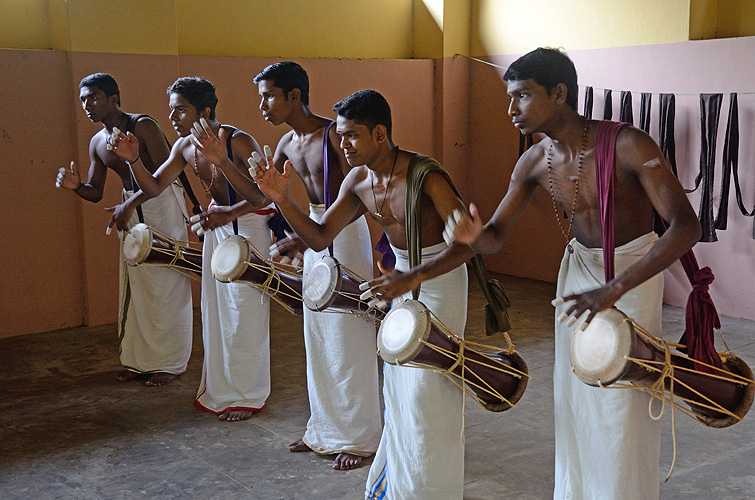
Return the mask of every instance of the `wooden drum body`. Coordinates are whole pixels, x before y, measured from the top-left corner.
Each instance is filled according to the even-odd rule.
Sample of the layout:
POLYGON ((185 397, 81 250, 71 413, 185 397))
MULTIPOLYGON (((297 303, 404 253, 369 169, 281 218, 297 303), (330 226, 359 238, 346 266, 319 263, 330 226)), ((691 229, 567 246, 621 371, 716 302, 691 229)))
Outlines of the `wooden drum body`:
MULTIPOLYGON (((583 382, 592 386, 607 386, 618 381, 628 381, 640 386, 650 386, 657 382, 666 359, 666 352, 637 333, 634 323, 620 310, 612 308, 598 313, 585 330, 577 329, 572 339, 570 353, 574 373, 583 382)), ((695 361, 686 356, 670 353, 670 363, 673 368, 673 394, 685 401, 697 419, 711 427, 725 427, 740 421, 751 407, 755 390, 752 371, 741 359, 732 356, 725 360, 722 374, 709 374, 695 370, 695 361), (731 412, 735 417, 715 409, 716 405, 731 412), (727 372, 735 377, 726 377, 727 372), (749 383, 741 378, 750 379, 749 383)), ((670 389, 671 380, 667 377, 664 382, 666 390, 670 389)))
POLYGON ((175 240, 158 233, 144 223, 140 223, 133 226, 123 240, 123 253, 124 259, 129 266, 146 265, 157 265, 189 271, 201 276, 202 262, 202 252, 180 244, 175 240))
POLYGON ((497 412, 509 409, 519 401, 525 391, 528 379, 526 362, 515 352, 482 353, 467 347, 461 349, 458 341, 450 335, 443 332, 432 320, 429 310, 420 301, 409 300, 392 308, 382 321, 378 333, 378 352, 382 359, 389 364, 402 365, 409 362, 432 367, 451 373, 458 378, 463 379, 476 398, 487 410, 497 412))
POLYGON ((214 278, 223 283, 246 283, 261 289, 265 293, 297 313, 302 312, 302 303, 301 298, 302 282, 301 278, 297 273, 288 271, 260 256, 254 251, 251 243, 244 237, 237 235, 232 235, 219 243, 212 254, 211 267, 214 278))
POLYGON ((372 315, 382 316, 382 311, 370 309, 366 302, 360 299, 359 281, 345 272, 335 258, 328 256, 324 256, 308 270, 302 284, 303 302, 308 309, 315 311, 322 311, 326 309, 372 315))

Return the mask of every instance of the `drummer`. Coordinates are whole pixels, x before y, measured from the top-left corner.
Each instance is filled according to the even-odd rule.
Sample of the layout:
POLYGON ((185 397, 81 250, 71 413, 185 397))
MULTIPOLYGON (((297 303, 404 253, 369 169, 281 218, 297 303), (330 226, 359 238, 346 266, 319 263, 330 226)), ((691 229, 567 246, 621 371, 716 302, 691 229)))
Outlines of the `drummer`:
POLYGON ((558 279, 557 296, 567 301, 556 308, 556 354, 554 374, 556 465, 554 498, 604 499, 630 498, 659 499, 660 424, 648 415, 648 394, 638 391, 606 391, 583 384, 570 372, 569 349, 574 319, 582 317, 589 321, 598 312, 615 305, 654 335, 660 336, 663 280, 662 271, 689 250, 701 236, 700 225, 691 206, 658 147, 646 133, 627 125, 619 131, 615 151, 615 228, 601 228, 595 172, 596 131, 597 121, 589 120, 577 114, 577 75, 572 61, 560 50, 539 48, 512 63, 505 74, 510 102, 508 112, 521 134, 543 133, 546 138, 528 150, 516 163, 507 192, 490 221, 484 225, 473 203, 453 232, 455 241, 470 244, 475 251, 488 254, 500 251, 504 239, 526 207, 538 185, 548 190, 557 215, 565 210, 569 221, 560 225, 567 242, 558 279), (605 284, 601 244, 602 231, 615 231, 615 279, 605 284), (655 211, 670 225, 660 239, 653 231, 655 211))
MULTIPOLYGON (((443 169, 435 160, 400 148, 393 143, 390 107, 382 95, 373 90, 362 90, 347 97, 335 105, 337 133, 348 163, 353 167, 343 180, 337 199, 317 223, 299 208, 288 193, 291 163, 287 160, 282 173, 275 169, 271 157, 259 162, 255 174, 260 189, 275 201, 299 237, 316 252, 325 249, 341 231, 357 217, 366 213, 384 229, 397 257, 397 268, 371 283, 375 301, 385 305, 393 299, 411 298, 411 291, 422 286, 418 297, 455 335, 462 336, 466 322, 467 282, 466 267, 462 264, 474 254, 467 245, 445 245, 443 238, 443 221, 455 210, 465 210, 443 169), (413 242, 408 240, 407 226, 410 219, 416 228, 421 222, 421 232, 413 242), (410 270, 408 250, 414 245, 417 250, 417 261, 410 270), (407 183, 408 173, 416 179, 424 174, 424 182, 407 183), (406 213, 406 202, 418 202, 413 213, 406 213)), ((463 391, 438 372, 386 364, 384 372, 385 427, 368 478, 365 498, 438 499, 461 499, 463 492, 463 467, 464 459, 462 413, 463 391)))
POLYGON ((247 419, 264 408, 270 392, 269 325, 269 299, 257 289, 244 284, 220 282, 214 279, 211 269, 211 257, 218 244, 232 234, 238 234, 250 240, 257 248, 268 249, 271 243, 271 233, 267 223, 271 212, 265 208, 270 201, 258 191, 243 195, 252 202, 242 200, 234 203, 235 191, 226 183, 226 178, 241 186, 232 176, 244 176, 245 168, 222 171, 197 152, 192 140, 192 128, 201 126, 200 122, 222 140, 228 157, 238 166, 242 167, 253 152, 262 153, 259 145, 252 136, 229 125, 220 125, 214 112, 218 101, 213 83, 201 77, 181 77, 168 88, 170 119, 179 137, 165 162, 152 174, 140 161, 138 138, 131 134, 119 135, 114 149, 118 155, 129 161, 137 181, 142 189, 115 208, 110 223, 122 228, 137 206, 164 191, 188 165, 197 176, 211 201, 207 210, 200 215, 198 222, 206 233, 204 238, 201 304, 204 356, 203 371, 195 406, 210 413, 218 414, 220 420, 235 421, 247 419))
MULTIPOLYGON (((189 278, 166 268, 125 266, 121 258, 118 334, 120 341, 120 361, 124 368, 115 378, 121 382, 131 380, 141 375, 146 377, 145 386, 162 386, 171 382, 186 370, 192 347, 192 310, 191 287, 189 278)), ((149 116, 125 113, 120 108, 121 103, 118 85, 110 74, 96 73, 83 78, 79 85, 79 100, 89 119, 104 126, 91 139, 89 149, 90 165, 86 183, 80 178, 75 162, 71 161, 69 168, 60 168, 57 180, 57 187, 71 190, 83 199, 95 203, 101 201, 108 170, 112 170, 122 181, 124 197, 128 197, 137 189, 127 163, 113 152, 110 138, 115 128, 130 132, 138 139, 140 146, 137 152, 145 169, 151 173, 168 158, 170 147, 157 122, 149 116)), ((142 222, 174 239, 187 240, 186 208, 182 189, 175 183, 165 192, 144 204, 140 211, 123 219, 123 229, 142 222)))

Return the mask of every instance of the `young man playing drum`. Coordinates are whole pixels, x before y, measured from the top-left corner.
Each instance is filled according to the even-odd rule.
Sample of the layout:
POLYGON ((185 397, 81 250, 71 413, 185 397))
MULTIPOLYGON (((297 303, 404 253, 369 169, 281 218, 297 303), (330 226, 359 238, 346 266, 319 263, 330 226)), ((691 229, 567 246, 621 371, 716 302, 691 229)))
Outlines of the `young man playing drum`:
MULTIPOLYGON (((289 450, 295 452, 312 450, 321 454, 336 454, 333 469, 347 470, 359 466, 363 457, 374 455, 380 439, 381 427, 377 362, 374 325, 353 315, 311 311, 304 308, 304 335, 307 359, 307 384, 311 414, 304 436, 290 445, 289 450)), ((279 140, 273 160, 277 169, 281 171, 288 160, 303 181, 309 200, 309 217, 318 222, 337 195, 344 177, 351 169, 338 145, 339 140, 333 120, 313 114, 309 106, 309 80, 304 68, 293 62, 280 62, 267 67, 253 78, 261 97, 260 108, 265 119, 274 125, 286 124, 292 129, 279 140)), ((331 256, 355 273, 368 279, 372 278, 373 269, 369 230, 365 218, 361 215, 333 239, 331 256)), ((305 277, 316 262, 329 253, 327 248, 319 252, 308 249, 304 254, 304 273, 305 277)), ((290 241, 282 241, 277 244, 281 252, 286 250, 290 241)))
MULTIPOLYGON (((141 374, 149 375, 144 385, 157 386, 168 384, 185 371, 190 356, 192 343, 192 306, 190 282, 188 277, 166 268, 146 266, 138 267, 127 266, 121 258, 120 269, 120 295, 119 318, 120 359, 124 369, 115 377, 120 381, 130 380, 141 374)), ((97 73, 85 77, 80 83, 80 99, 84 110, 93 123, 102 122, 103 128, 92 137, 89 148, 90 166, 86 184, 81 181, 75 162, 71 162, 69 169, 60 168, 56 186, 72 190, 83 199, 96 203, 101 200, 108 170, 112 170, 120 177, 124 190, 124 198, 130 196, 137 188, 127 163, 112 151, 111 135, 116 127, 133 134, 139 140, 139 149, 135 152, 142 160, 145 169, 152 172, 167 159, 170 150, 168 142, 155 120, 145 115, 133 115, 121 111, 119 89, 111 74, 97 73)), ((138 215, 132 212, 122 221, 124 230, 141 221, 175 240, 187 240, 186 209, 183 191, 179 185, 171 184, 170 189, 145 203, 138 215)))
MULTIPOLYGON (((411 291, 422 285, 418 298, 456 335, 462 336, 466 321, 467 275, 464 263, 474 254, 467 245, 445 245, 443 238, 443 221, 456 210, 466 210, 438 163, 431 159, 399 148, 392 143, 390 106, 380 94, 372 90, 362 90, 335 104, 337 133, 348 163, 353 167, 343 180, 337 199, 316 223, 301 211, 288 194, 291 163, 285 162, 282 174, 274 168, 272 157, 258 164, 255 178, 261 190, 273 199, 301 239, 317 252, 325 249, 341 231, 357 217, 367 212, 384 229, 397 257, 397 269, 370 283, 376 300, 386 302, 411 297, 411 291), (418 221, 422 229, 413 240, 408 237, 407 222, 411 219, 416 229, 418 221), (407 176, 422 170, 424 183, 407 184, 407 176), (406 213, 406 202, 419 200, 415 213, 406 213), (409 267, 410 248, 416 248, 415 267, 409 267)), ((385 427, 368 479, 365 498, 416 499, 461 499, 463 492, 463 466, 464 462, 462 412, 463 392, 441 373, 415 368, 385 365, 384 372, 385 427)))
POLYGON ((554 373, 556 464, 554 499, 657 499, 659 495, 660 424, 648 415, 648 394, 638 391, 612 391, 591 387, 579 381, 571 372, 569 352, 574 319, 584 317, 589 322, 597 313, 614 305, 655 335, 660 337, 663 278, 661 271, 681 257, 699 238, 702 230, 690 204, 656 144, 646 133, 627 125, 620 130, 616 139, 614 183, 615 278, 605 284, 601 233, 612 228, 601 228, 595 165, 604 145, 595 132, 605 126, 577 114, 577 73, 569 57, 557 50, 540 48, 514 61, 505 74, 510 102, 509 113, 515 126, 524 134, 542 133, 546 138, 528 150, 515 165, 507 193, 489 222, 483 226, 475 206, 455 224, 448 222, 456 242, 466 243, 479 253, 496 253, 539 185, 550 192, 557 216, 563 209, 569 214, 568 228, 561 227, 567 242, 558 279, 557 299, 556 346, 554 373), (668 230, 659 239, 653 231, 655 210, 668 224, 668 230))
POLYGON ((157 196, 173 182, 187 165, 191 167, 212 200, 207 211, 200 215, 201 228, 206 231, 203 249, 202 296, 202 328, 204 352, 203 373, 195 404, 199 408, 219 415, 220 420, 233 421, 248 419, 253 413, 263 409, 270 392, 269 331, 269 298, 262 296, 260 291, 246 284, 218 282, 211 273, 211 258, 214 250, 222 240, 233 234, 238 234, 250 240, 257 248, 266 249, 271 245, 271 233, 267 223, 269 211, 262 209, 270 202, 260 192, 244 194, 252 203, 245 201, 234 203, 235 192, 226 183, 226 175, 235 185, 243 184, 233 177, 243 176, 244 168, 222 171, 198 152, 192 141, 192 129, 201 122, 215 134, 221 137, 228 156, 240 168, 253 152, 261 153, 259 146, 252 136, 229 125, 220 125, 215 116, 215 108, 218 101, 214 85, 205 79, 197 77, 182 77, 168 88, 170 119, 179 137, 165 162, 152 174, 139 163, 139 140, 130 134, 117 137, 115 152, 131 162, 132 170, 142 190, 114 209, 111 225, 115 223, 122 229, 136 207, 149 198, 157 196))

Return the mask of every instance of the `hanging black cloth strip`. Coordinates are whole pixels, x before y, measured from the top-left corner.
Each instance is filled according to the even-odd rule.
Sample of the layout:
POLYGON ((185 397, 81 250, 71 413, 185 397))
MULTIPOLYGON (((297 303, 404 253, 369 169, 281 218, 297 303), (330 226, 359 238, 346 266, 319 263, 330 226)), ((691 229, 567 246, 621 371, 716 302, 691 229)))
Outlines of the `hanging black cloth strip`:
POLYGON ((671 168, 674 175, 678 177, 675 153, 675 98, 674 94, 659 94, 659 105, 660 109, 659 124, 659 146, 671 168))
POLYGON ((639 114, 640 112, 640 117, 639 128, 648 134, 650 131, 651 115, 651 111, 652 93, 641 93, 641 100, 639 114))
POLYGON ((729 191, 731 178, 733 174, 737 203, 741 213, 745 216, 751 216, 755 215, 755 206, 751 212, 744 206, 738 174, 739 131, 738 114, 738 102, 736 92, 730 95, 730 103, 723 154, 722 177, 719 206, 719 210, 715 222, 715 228, 723 230, 727 229, 728 207, 729 191))
MULTIPOLYGON (((228 180, 226 178, 226 184, 229 206, 233 207, 236 203, 236 192, 233 188, 228 180)), ((226 142, 227 150, 227 156, 233 164, 233 156, 231 140, 238 129, 232 128, 230 133, 226 142)), ((234 218, 232 222, 234 233, 236 235, 238 235, 238 220, 234 218)))
POLYGON ((592 119, 593 105, 593 87, 589 86, 585 88, 585 99, 584 103, 583 114, 588 120, 592 119))
POLYGON ((702 228, 701 242, 713 242, 718 241, 715 232, 712 200, 713 194, 715 159, 717 133, 723 94, 700 94, 701 136, 700 169, 695 181, 695 187, 687 192, 695 191, 700 185, 702 180, 701 198, 699 216, 702 228))
POLYGON ((603 120, 612 120, 612 91, 609 89, 604 89, 604 111, 603 120))
POLYGON ((633 125, 632 95, 630 91, 621 91, 620 98, 621 98, 620 117, 620 122, 624 122, 633 125))

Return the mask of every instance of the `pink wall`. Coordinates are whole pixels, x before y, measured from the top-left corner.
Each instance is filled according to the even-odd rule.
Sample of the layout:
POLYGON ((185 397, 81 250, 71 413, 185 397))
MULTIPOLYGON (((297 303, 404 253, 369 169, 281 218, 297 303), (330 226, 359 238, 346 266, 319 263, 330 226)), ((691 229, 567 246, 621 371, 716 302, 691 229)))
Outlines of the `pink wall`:
MULTIPOLYGON (((579 110, 582 112, 584 85, 595 87, 593 118, 602 117, 604 87, 613 90, 613 118, 619 117, 619 95, 621 90, 633 91, 634 124, 639 124, 640 92, 654 92, 651 119, 651 137, 658 138, 659 106, 657 92, 676 93, 676 151, 680 180, 685 187, 692 187, 699 168, 700 140, 699 93, 724 93, 718 136, 714 211, 717 212, 721 177, 722 152, 730 92, 739 92, 740 136, 739 165, 744 201, 749 210, 755 205, 755 145, 752 140, 755 127, 755 69, 751 62, 755 56, 755 37, 593 50, 569 51, 579 73, 580 91, 579 110)), ((506 114, 505 89, 500 79, 501 70, 477 63, 471 67, 470 106, 470 171, 473 187, 467 186, 467 197, 479 203, 485 216, 490 216, 504 192, 516 157, 518 137, 506 114)), ((732 185, 729 203, 728 230, 717 232, 719 242, 699 243, 694 249, 701 266, 710 265, 716 277, 710 292, 720 313, 755 320, 755 311, 750 294, 755 286, 755 242, 752 238, 754 218, 742 216, 736 204, 732 185)), ((554 282, 564 243, 555 222, 550 198, 541 190, 501 253, 487 258, 491 269, 500 272, 554 282)), ((676 305, 685 305, 690 288, 679 264, 666 271, 666 301, 676 305)), ((506 67, 516 56, 492 57, 491 62, 506 67)), ((700 191, 688 195, 694 208, 699 208, 700 191)))
MULTIPOLYGON (((275 146, 287 128, 270 126, 261 119, 253 76, 276 59, 166 56, 9 50, 0 50, 0 90, 6 97, 0 101, 0 112, 3 119, 0 140, 0 178, 4 187, 0 203, 4 215, 0 228, 9 241, 0 251, 4 269, 0 289, 0 337, 71 327, 115 322, 117 316, 118 238, 104 235, 109 215, 104 209, 120 202, 120 183, 110 174, 104 199, 96 206, 54 186, 57 169, 74 158, 83 177, 88 169, 88 141, 100 126, 89 121, 78 105, 78 81, 96 70, 111 73, 118 80, 124 111, 150 114, 159 122, 171 142, 176 138, 168 120, 166 89, 178 76, 203 75, 216 85, 219 98, 218 119, 252 133, 260 143, 275 146)), ((394 116, 394 137, 400 146, 433 155, 434 97, 433 91, 434 62, 430 60, 312 60, 298 60, 308 71, 311 81, 311 102, 314 112, 332 117, 331 105, 351 92, 364 88, 374 88, 383 93, 391 104, 394 116), (417 126, 417 116, 423 117, 422 126, 417 126)), ((191 174, 193 187, 204 203, 203 191, 191 174)), ((299 189, 296 196, 303 202, 303 190, 299 189)), ((195 305, 199 290, 195 285, 195 305)))

